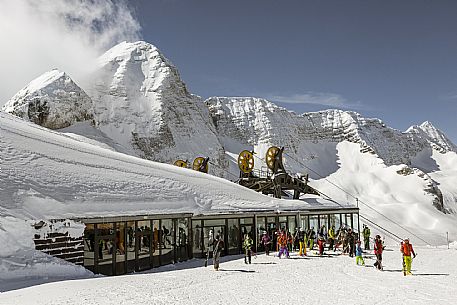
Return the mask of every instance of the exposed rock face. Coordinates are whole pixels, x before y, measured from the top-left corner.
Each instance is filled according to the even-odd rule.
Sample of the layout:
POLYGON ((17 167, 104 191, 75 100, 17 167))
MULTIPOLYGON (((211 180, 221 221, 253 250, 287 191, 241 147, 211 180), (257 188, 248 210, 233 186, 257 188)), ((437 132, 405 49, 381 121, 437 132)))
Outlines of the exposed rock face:
POLYGON ((134 154, 148 159, 165 162, 171 162, 179 158, 191 160, 198 156, 209 156, 211 161, 223 167, 225 163, 223 149, 218 140, 208 110, 202 100, 198 97, 189 93, 177 70, 160 52, 157 48, 148 43, 140 41, 133 43, 122 43, 112 48, 99 58, 99 66, 97 70, 91 77, 94 85, 87 91, 94 101, 95 107, 95 118, 99 128, 111 138, 126 147, 131 147, 134 154))
POLYGON ((76 122, 89 120, 93 120, 92 102, 88 95, 77 85, 71 79, 68 75, 57 70, 51 70, 38 77, 21 90, 10 100, 5 104, 2 110, 42 126, 52 129, 58 129, 67 127, 76 122))
POLYGON ((260 143, 269 143, 280 146, 285 146, 292 153, 298 153, 299 147, 310 142, 315 143, 324 141, 336 143, 345 140, 360 144, 361 152, 368 152, 376 154, 388 165, 399 164, 410 164, 410 159, 429 145, 428 141, 409 132, 405 133, 388 127, 379 119, 367 119, 354 112, 338 110, 331 110, 306 113, 299 115, 277 106, 267 100, 256 98, 227 98, 213 97, 206 101, 219 134, 235 138, 243 142, 254 146, 260 143))
POLYGON ((427 121, 418 126, 416 125, 409 128, 406 132, 412 134, 416 135, 416 138, 420 138, 428 142, 432 148, 442 153, 445 153, 451 151, 457 152, 457 146, 449 140, 443 132, 435 127, 431 122, 427 121))

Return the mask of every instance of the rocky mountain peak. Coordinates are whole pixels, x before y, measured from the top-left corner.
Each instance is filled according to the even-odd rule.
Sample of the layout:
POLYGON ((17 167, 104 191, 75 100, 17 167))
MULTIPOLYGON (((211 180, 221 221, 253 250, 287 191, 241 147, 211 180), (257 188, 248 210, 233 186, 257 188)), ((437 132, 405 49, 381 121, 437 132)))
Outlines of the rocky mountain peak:
POLYGON ((419 125, 410 126, 406 132, 414 135, 426 141, 436 150, 442 153, 444 153, 452 151, 457 152, 457 146, 449 139, 446 136, 442 131, 437 128, 429 121, 426 121, 419 125))
POLYGON ((2 110, 27 120, 51 129, 58 129, 67 127, 78 121, 93 120, 92 102, 90 98, 67 74, 56 69, 54 69, 43 74, 32 81, 28 85, 22 89, 3 106, 2 110))

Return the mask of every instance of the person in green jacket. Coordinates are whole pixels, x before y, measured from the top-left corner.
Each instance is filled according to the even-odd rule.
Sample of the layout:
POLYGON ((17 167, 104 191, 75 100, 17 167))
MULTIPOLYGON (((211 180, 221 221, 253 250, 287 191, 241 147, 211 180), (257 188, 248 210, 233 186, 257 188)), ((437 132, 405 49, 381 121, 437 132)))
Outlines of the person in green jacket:
POLYGON ((371 232, 368 226, 364 224, 362 233, 364 238, 364 246, 365 250, 370 250, 370 248, 369 241, 371 232))
POLYGON ((245 264, 251 264, 251 257, 252 251, 253 241, 249 234, 245 234, 243 243, 243 247, 245 252, 245 264))

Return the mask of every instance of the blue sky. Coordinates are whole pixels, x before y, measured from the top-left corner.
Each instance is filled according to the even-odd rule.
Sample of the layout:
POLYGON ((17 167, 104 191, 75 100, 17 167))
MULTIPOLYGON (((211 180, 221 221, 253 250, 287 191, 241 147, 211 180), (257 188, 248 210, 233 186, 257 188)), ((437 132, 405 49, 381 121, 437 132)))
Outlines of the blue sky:
POLYGON ((298 1, 260 0, 256 1, 180 0, 133 0, 129 2, 141 26, 141 35, 143 39, 156 45, 178 68, 183 79, 193 93, 203 96, 253 96, 264 97, 298 113, 333 108, 356 111, 367 117, 378 117, 394 128, 404 130, 411 125, 430 120, 457 144, 457 1, 391 0, 376 1, 368 0, 298 1))

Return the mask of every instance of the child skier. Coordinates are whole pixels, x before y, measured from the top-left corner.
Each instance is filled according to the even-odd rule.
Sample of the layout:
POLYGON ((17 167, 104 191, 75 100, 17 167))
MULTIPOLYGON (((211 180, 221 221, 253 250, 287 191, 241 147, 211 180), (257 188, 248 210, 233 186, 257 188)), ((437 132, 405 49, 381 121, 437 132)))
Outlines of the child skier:
POLYGON ((405 239, 401 244, 400 250, 403 255, 403 271, 405 276, 408 275, 412 275, 411 271, 411 267, 412 261, 411 254, 413 254, 414 259, 416 255, 411 244, 409 243, 409 239, 405 239))
POLYGON ((362 266, 363 265, 364 267, 365 263, 364 260, 362 256, 362 252, 361 241, 359 240, 357 241, 356 252, 356 263, 358 266, 360 261, 362 266))

